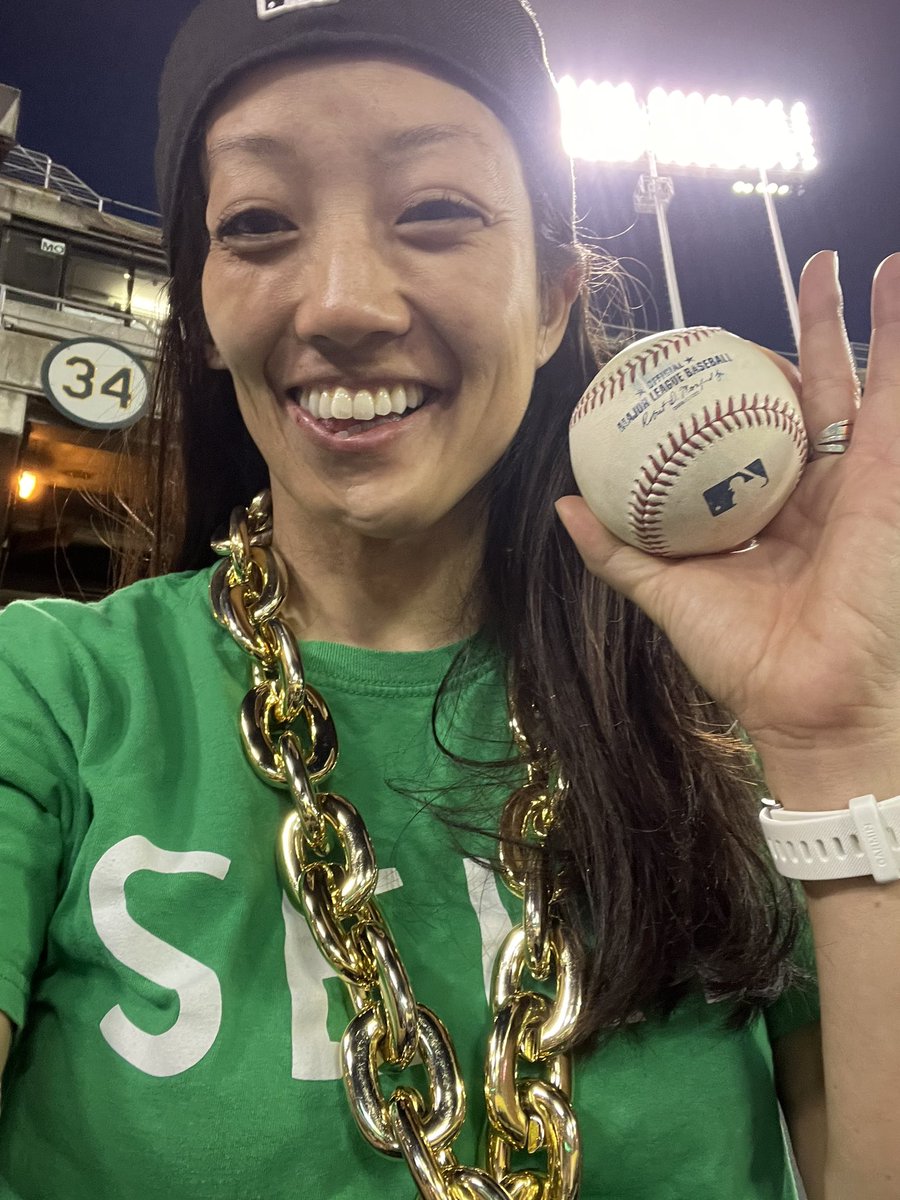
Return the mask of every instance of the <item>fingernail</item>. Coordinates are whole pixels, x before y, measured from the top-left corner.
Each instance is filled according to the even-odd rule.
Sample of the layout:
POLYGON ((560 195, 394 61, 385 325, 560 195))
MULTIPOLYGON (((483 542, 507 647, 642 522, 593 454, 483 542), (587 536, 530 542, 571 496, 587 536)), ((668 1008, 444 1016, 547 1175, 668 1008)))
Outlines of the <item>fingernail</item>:
POLYGON ((840 286, 840 260, 838 251, 832 251, 833 261, 833 267, 835 280, 840 286))

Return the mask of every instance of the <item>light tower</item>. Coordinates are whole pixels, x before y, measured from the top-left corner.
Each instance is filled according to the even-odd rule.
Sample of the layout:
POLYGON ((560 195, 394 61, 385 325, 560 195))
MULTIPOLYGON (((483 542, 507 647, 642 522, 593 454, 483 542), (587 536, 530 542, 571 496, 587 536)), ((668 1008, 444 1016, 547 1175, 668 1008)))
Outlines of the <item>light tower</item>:
POLYGON ((673 324, 684 325, 684 321, 667 213, 675 193, 673 174, 710 173, 726 178, 750 171, 757 172, 795 342, 799 343, 798 304, 773 195, 769 185, 769 172, 777 170, 787 178, 803 177, 818 165, 807 109, 799 103, 787 109, 782 101, 741 98, 653 89, 645 100, 638 99, 632 86, 589 81, 579 84, 568 75, 559 82, 564 144, 572 158, 614 164, 646 164, 634 195, 637 211, 656 213, 673 324))

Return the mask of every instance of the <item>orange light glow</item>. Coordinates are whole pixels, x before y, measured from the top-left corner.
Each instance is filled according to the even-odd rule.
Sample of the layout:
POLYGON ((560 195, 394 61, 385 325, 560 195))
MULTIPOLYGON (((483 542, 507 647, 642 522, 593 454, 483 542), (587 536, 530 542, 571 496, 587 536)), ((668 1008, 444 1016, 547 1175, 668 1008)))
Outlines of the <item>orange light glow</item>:
POLYGON ((24 471, 20 473, 18 483, 18 495, 21 500, 29 500, 34 497, 37 487, 38 481, 36 475, 28 471, 24 471))

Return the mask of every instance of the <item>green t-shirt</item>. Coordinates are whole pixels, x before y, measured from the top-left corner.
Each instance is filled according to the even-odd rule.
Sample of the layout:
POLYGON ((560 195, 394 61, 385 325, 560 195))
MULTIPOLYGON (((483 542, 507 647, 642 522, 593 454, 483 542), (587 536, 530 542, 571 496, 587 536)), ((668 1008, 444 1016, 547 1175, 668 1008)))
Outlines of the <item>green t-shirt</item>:
MULTIPOLYGON (((409 1199, 413 1188, 404 1166, 369 1149, 350 1117, 340 1077, 338 1042, 348 1017, 342 986, 327 968, 275 877, 273 845, 288 800, 253 774, 240 746, 236 715, 248 682, 249 661, 208 615, 206 571, 144 582, 90 606, 61 601, 11 605, 0 620, 0 1006, 20 1028, 4 1080, 0 1136, 0 1196, 34 1200, 143 1200, 409 1199)), ((431 737, 431 702, 455 649, 396 655, 314 643, 304 647, 307 674, 329 700, 341 739, 341 758, 329 785, 358 805, 371 832, 381 868, 380 898, 421 1002, 437 1011, 451 1030, 467 1082, 470 1116, 457 1149, 471 1161, 483 1120, 481 1065, 489 1019, 485 980, 496 946, 517 913, 516 903, 485 869, 461 855, 432 809, 473 798, 431 737)), ((575 1097, 585 1146, 584 1200, 787 1200, 795 1195, 780 1130, 769 1040, 816 1018, 816 1001, 787 997, 744 1033, 724 1030, 722 1009, 697 996, 664 1025, 646 1023, 638 1040, 622 1035, 578 1068, 575 1097)), ((508 748, 502 668, 478 638, 447 705, 455 750, 488 760, 508 748)))

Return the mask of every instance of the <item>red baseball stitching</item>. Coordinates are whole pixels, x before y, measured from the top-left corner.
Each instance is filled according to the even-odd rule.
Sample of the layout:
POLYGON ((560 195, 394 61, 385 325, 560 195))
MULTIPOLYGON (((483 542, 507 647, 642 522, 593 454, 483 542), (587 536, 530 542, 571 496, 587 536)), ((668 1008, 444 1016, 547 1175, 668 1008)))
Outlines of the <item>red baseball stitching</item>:
POLYGON ((698 451, 736 429, 766 426, 787 431, 805 461, 807 450, 805 429, 795 410, 785 401, 758 394, 751 397, 744 395, 716 403, 712 410, 708 407, 684 422, 661 443, 642 466, 629 503, 629 524, 641 548, 656 554, 668 554, 669 545, 661 529, 663 512, 669 489, 673 486, 682 470, 698 451))
POLYGON ((654 369, 672 354, 676 356, 693 345, 721 331, 717 328, 707 327, 697 327, 671 336, 660 338, 652 347, 625 360, 617 370, 589 387, 574 410, 570 422, 570 429, 596 407, 608 401, 625 388, 626 383, 634 383, 638 375, 654 369))

